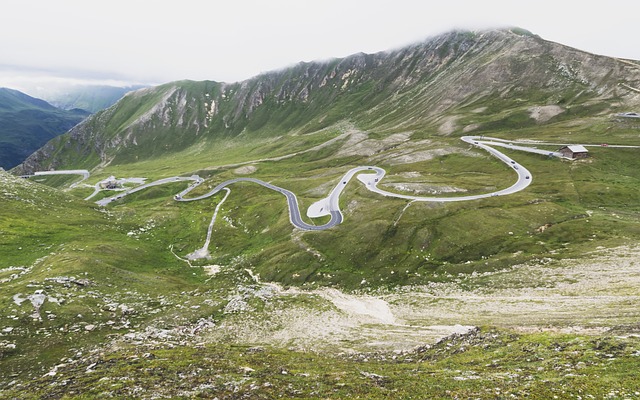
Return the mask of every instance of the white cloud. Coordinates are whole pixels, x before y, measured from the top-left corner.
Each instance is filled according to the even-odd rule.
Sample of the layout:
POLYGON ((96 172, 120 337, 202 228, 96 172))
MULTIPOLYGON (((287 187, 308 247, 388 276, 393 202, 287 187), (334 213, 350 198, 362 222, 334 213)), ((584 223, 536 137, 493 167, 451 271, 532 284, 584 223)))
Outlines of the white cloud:
POLYGON ((344 56, 360 51, 375 52, 397 47, 455 28, 485 28, 495 26, 520 26, 553 41, 605 55, 640 59, 640 47, 633 42, 640 32, 640 24, 634 21, 635 2, 627 0, 613 0, 594 8, 576 0, 554 1, 489 1, 451 0, 443 2, 408 0, 328 0, 317 2, 298 0, 241 0, 225 1, 183 0, 179 2, 150 2, 139 0, 88 1, 82 0, 4 0, 3 5, 3 22, 0 26, 0 45, 3 63, 60 70, 105 71, 131 80, 155 83, 181 79, 232 81, 245 79, 261 72, 283 67, 297 62, 344 56))

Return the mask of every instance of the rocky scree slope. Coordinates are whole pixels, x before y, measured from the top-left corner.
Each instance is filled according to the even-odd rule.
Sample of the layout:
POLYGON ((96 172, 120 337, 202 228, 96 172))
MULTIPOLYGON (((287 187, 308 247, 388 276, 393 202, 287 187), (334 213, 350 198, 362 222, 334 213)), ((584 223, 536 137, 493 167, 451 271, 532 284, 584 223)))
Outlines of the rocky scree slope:
POLYGON ((128 163, 182 150, 196 144, 210 144, 221 138, 247 138, 311 132, 347 120, 367 129, 385 133, 410 130, 441 134, 476 132, 534 124, 542 122, 529 117, 531 107, 552 106, 557 108, 555 119, 588 117, 626 110, 640 102, 640 69, 634 62, 595 55, 544 40, 525 31, 513 29, 478 32, 455 31, 401 49, 373 54, 359 54, 323 62, 302 63, 282 70, 263 74, 239 83, 181 81, 131 92, 115 105, 89 118, 64 135, 51 141, 15 170, 20 173, 44 169, 76 167, 91 168, 112 163, 128 163))

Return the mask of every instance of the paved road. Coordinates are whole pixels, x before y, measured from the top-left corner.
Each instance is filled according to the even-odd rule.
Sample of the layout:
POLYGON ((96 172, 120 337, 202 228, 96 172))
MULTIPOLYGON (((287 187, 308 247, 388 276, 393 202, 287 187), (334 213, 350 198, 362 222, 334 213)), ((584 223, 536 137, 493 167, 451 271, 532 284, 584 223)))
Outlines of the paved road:
MULTIPOLYGON (((443 202, 466 201, 501 195, 511 194, 526 188, 532 181, 531 172, 491 146, 501 146, 523 151, 540 152, 540 150, 523 146, 514 146, 501 139, 466 136, 461 139, 475 146, 482 148, 497 157, 515 171, 518 177, 516 182, 508 188, 490 193, 470 196, 448 197, 427 197, 398 194, 386 191, 377 187, 380 181, 384 178, 385 170, 374 166, 364 166, 352 168, 344 175, 327 197, 311 205, 307 212, 307 216, 312 218, 326 216, 330 216, 330 220, 322 225, 315 225, 309 224, 302 220, 299 205, 296 195, 291 191, 258 179, 245 177, 228 180, 219 184, 206 194, 190 198, 184 197, 205 180, 196 175, 189 177, 171 177, 144 184, 109 197, 96 201, 98 205, 105 206, 128 195, 150 187, 174 182, 187 181, 193 182, 189 187, 174 196, 175 201, 187 202, 202 200, 213 196, 228 186, 240 182, 251 182, 281 193, 287 199, 290 221, 297 228, 309 231, 316 231, 329 229, 341 223, 343 219, 339 204, 339 198, 343 190, 355 175, 362 171, 357 177, 365 186, 369 190, 387 197, 400 198, 415 201, 443 202)), ((82 173, 85 180, 89 175, 88 171, 72 170, 70 171, 45 171, 35 175, 82 173)))
MULTIPOLYGON (((307 211, 307 216, 312 218, 326 216, 330 216, 330 220, 326 223, 318 226, 309 224, 302 220, 297 198, 293 192, 255 178, 236 178, 220 183, 208 193, 192 198, 184 198, 185 193, 175 198, 179 201, 196 201, 205 199, 216 194, 228 186, 238 182, 250 182, 258 184, 281 193, 286 197, 289 210, 290 221, 296 227, 305 230, 326 230, 339 224, 344 220, 339 205, 339 196, 353 177, 360 172, 370 172, 357 175, 357 177, 365 186, 370 191, 389 197, 400 198, 414 201, 433 202, 447 202, 475 200, 495 196, 511 194, 525 189, 532 181, 531 173, 524 167, 491 146, 494 143, 478 137, 466 136, 461 139, 466 142, 484 149, 498 158, 516 172, 517 180, 513 185, 505 189, 490 193, 469 196, 447 197, 427 197, 398 194, 386 191, 377 187, 378 183, 382 180, 385 174, 385 169, 373 166, 363 166, 350 169, 340 180, 327 197, 312 204, 307 211)), ((540 152, 536 149, 518 146, 518 149, 534 152, 540 152)))
POLYGON ((115 195, 96 201, 96 204, 103 206, 120 199, 128 195, 150 187, 170 183, 185 181, 194 181, 189 187, 174 197, 177 199, 186 194, 205 181, 205 180, 196 175, 188 177, 173 177, 165 178, 145 184, 133 188, 119 193, 115 195))
POLYGON ((117 179, 113 176, 109 176, 111 177, 106 178, 101 181, 98 181, 94 186, 88 185, 84 185, 88 187, 93 187, 94 191, 91 195, 87 196, 84 200, 89 200, 97 195, 100 191, 104 190, 102 186, 110 182, 115 181, 116 185, 122 185, 126 183, 132 183, 140 185, 144 184, 144 181, 148 178, 123 178, 117 179))
POLYGON ((38 171, 33 173, 33 176, 56 175, 81 175, 82 179, 79 181, 72 184, 71 187, 74 187, 85 180, 89 178, 90 174, 88 170, 52 170, 50 171, 38 171))
MULTIPOLYGON (((331 211, 339 209, 338 198, 343 188, 356 173, 363 171, 371 173, 357 175, 357 179, 363 183, 368 190, 384 196, 423 202, 448 202, 467 201, 515 193, 524 189, 532 183, 532 174, 524 167, 509 157, 492 147, 496 143, 479 137, 465 136, 462 140, 473 145, 484 149, 508 165, 517 175, 517 180, 513 185, 505 189, 489 193, 465 196, 445 197, 430 197, 399 194, 386 191, 377 187, 385 175, 385 170, 376 166, 357 167, 350 170, 341 180, 327 198, 322 199, 311 205, 307 211, 307 216, 313 218, 328 215, 331 211)), ((517 145, 517 149, 537 153, 542 151, 517 145)), ((553 154, 561 157, 560 153, 553 154)), ((548 151, 542 153, 548 155, 548 151)), ((497 141, 498 145, 503 144, 497 141)))
POLYGON ((42 171, 34 172, 34 176, 51 175, 64 175, 75 174, 80 175, 84 178, 82 180, 89 178, 90 174, 88 170, 52 170, 50 171, 42 171))
POLYGON ((219 184, 206 194, 192 198, 176 197, 177 201, 185 202, 203 200, 216 194, 228 186, 240 182, 250 182, 255 183, 278 192, 282 194, 286 197, 289 210, 289 215, 291 223, 295 226, 301 229, 310 231, 315 230, 325 230, 341 223, 343 218, 336 200, 336 207, 330 212, 331 218, 328 223, 319 226, 308 224, 302 220, 298 203, 297 198, 294 193, 288 190, 258 179, 242 177, 228 180, 219 184))
MULTIPOLYGON (((475 195, 447 197, 437 197, 415 196, 394 193, 378 188, 378 184, 382 181, 386 173, 384 169, 374 166, 362 166, 353 168, 346 172, 327 197, 312 204, 307 211, 307 216, 311 218, 330 216, 330 220, 322 225, 314 225, 306 223, 302 220, 297 198, 294 193, 288 190, 258 179, 245 177, 228 180, 219 184, 206 194, 190 198, 184 198, 188 193, 204 181, 200 176, 166 178, 138 186, 110 197, 97 201, 99 205, 104 206, 127 195, 150 187, 173 182, 186 181, 194 182, 188 187, 173 197, 177 201, 186 202, 202 200, 213 196, 230 185, 240 182, 251 182, 281 193, 287 199, 290 221, 297 228, 309 231, 317 231, 331 228, 341 223, 343 219, 339 204, 339 198, 343 190, 354 176, 365 185, 368 190, 384 196, 424 202, 449 202, 468 201, 497 196, 509 195, 525 189, 530 185, 533 179, 532 174, 523 166, 497 149, 499 147, 556 157, 563 157, 561 153, 530 147, 525 145, 557 145, 549 143, 531 141, 527 142, 521 141, 515 142, 497 138, 472 136, 463 136, 461 140, 488 152, 506 164, 517 176, 516 182, 507 188, 493 192, 475 195)), ((88 171, 82 170, 72 170, 70 171, 50 171, 36 172, 35 175, 59 174, 69 173, 82 174, 84 179, 88 178, 88 171)), ((640 146, 626 146, 610 145, 607 147, 617 147, 640 148, 640 146)))

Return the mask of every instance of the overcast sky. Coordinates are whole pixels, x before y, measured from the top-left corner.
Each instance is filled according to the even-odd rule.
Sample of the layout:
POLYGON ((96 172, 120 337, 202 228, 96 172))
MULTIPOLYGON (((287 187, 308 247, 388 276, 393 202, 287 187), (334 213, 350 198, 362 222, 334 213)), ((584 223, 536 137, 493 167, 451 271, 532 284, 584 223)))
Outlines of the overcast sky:
POLYGON ((246 79, 263 72, 285 67, 297 62, 343 57, 360 51, 370 53, 401 47, 456 28, 481 29, 495 27, 516 26, 527 29, 546 39, 598 54, 640 60, 640 29, 637 0, 612 0, 605 2, 591 2, 568 0, 538 1, 464 0, 361 0, 191 0, 169 1, 125 0, 3 0, 0 21, 0 86, 9 86, 18 79, 38 79, 43 76, 89 80, 109 80, 113 84, 132 82, 156 84, 182 79, 209 80, 232 82, 246 79))

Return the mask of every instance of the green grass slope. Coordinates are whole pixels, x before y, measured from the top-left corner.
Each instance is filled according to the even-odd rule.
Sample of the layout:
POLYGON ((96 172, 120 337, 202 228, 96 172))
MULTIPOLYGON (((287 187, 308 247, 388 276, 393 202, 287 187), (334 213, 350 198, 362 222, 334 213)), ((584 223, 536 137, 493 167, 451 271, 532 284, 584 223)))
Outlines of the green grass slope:
MULTIPOLYGON (((110 334, 126 332, 130 328, 139 327, 151 318, 175 312, 172 306, 185 290, 193 290, 195 283, 203 281, 201 270, 193 270, 173 256, 165 244, 145 232, 157 222, 140 218, 134 210, 112 213, 54 189, 0 172, 0 200, 3 205, 0 211, 0 258, 1 316, 0 359, 2 380, 12 375, 37 374, 42 366, 50 365, 72 349, 103 342, 110 334)), ((187 312, 181 314, 182 319, 199 318, 187 312)))
POLYGON ((129 345, 107 353, 79 356, 57 369, 55 376, 46 376, 5 389, 5 396, 24 398, 60 398, 79 399, 99 397, 146 398, 154 397, 235 399, 240 398, 264 399, 283 398, 323 399, 452 398, 487 399, 521 397, 536 399, 565 398, 633 398, 638 396, 636 371, 640 366, 637 338, 607 336, 599 337, 553 334, 519 334, 508 331, 483 328, 464 335, 453 335, 432 346, 424 346, 406 353, 388 353, 332 355, 259 347, 233 347, 219 344, 213 345, 162 347, 139 347, 129 345))
MULTIPOLYGON (((197 173, 208 180, 201 192, 226 179, 242 175, 238 168, 249 164, 255 172, 251 176, 281 185, 297 194, 303 210, 326 194, 350 167, 375 164, 388 170, 384 184, 410 185, 469 194, 491 191, 508 186, 514 177, 508 168, 482 151, 466 147, 458 138, 471 132, 514 140, 531 139, 560 143, 598 143, 637 144, 639 128, 634 121, 614 118, 612 113, 638 104, 636 94, 620 88, 620 81, 639 87, 640 71, 631 64, 561 46, 519 31, 456 32, 396 51, 300 65, 235 84, 181 81, 128 94, 115 106, 91 118, 36 153, 18 171, 40 168, 94 168, 94 181, 111 175, 156 178, 197 173)), ((328 232, 292 233, 283 196, 249 183, 234 186, 216 227, 211 252, 215 264, 252 268, 265 279, 298 285, 339 285, 348 289, 360 288, 363 281, 370 287, 422 283, 442 279, 450 274, 500 268, 520 262, 552 256, 573 256, 598 245, 613 246, 638 239, 638 149, 596 148, 587 160, 572 162, 516 152, 507 152, 533 172, 533 185, 516 195, 461 203, 410 203, 369 193, 354 181, 341 196, 346 221, 328 232)), ((204 213, 185 225, 182 219, 157 227, 158 235, 174 242, 177 255, 184 256, 199 247, 211 214, 204 213)), ((146 216, 148 201, 183 212, 209 206, 210 202, 170 205, 171 191, 153 188, 141 203, 133 197, 113 206, 135 209, 146 216)))

